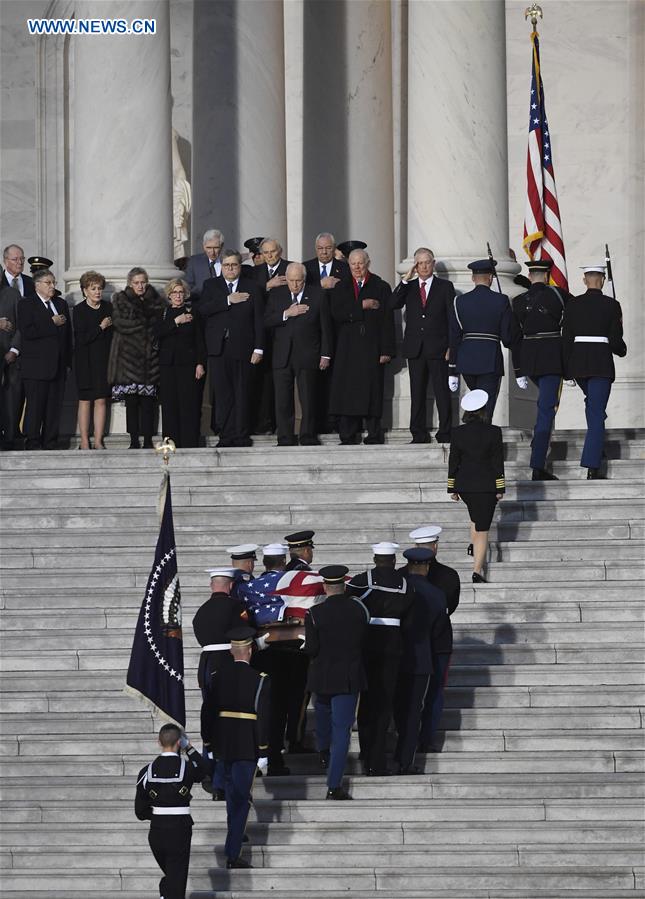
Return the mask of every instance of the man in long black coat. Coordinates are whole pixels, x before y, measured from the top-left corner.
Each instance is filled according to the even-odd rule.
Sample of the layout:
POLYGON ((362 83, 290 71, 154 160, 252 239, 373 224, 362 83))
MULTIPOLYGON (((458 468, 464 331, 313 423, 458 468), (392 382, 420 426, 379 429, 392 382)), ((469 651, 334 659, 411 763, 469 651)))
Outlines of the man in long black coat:
POLYGON ((395 339, 390 284, 369 271, 370 259, 364 249, 351 251, 349 258, 351 281, 340 281, 330 293, 331 315, 339 326, 330 400, 330 413, 339 416, 339 435, 342 444, 356 444, 361 442, 362 419, 365 419, 368 433, 364 441, 367 445, 385 443, 381 422, 383 407, 384 367, 395 355, 395 339))

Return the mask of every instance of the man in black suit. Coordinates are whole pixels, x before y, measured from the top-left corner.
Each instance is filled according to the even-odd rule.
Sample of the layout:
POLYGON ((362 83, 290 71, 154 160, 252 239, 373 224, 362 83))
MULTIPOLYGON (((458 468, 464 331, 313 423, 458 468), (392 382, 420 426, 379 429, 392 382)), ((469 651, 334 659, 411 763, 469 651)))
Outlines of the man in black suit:
POLYGON ((218 447, 251 446, 250 429, 250 396, 253 368, 262 361, 264 345, 263 302, 261 293, 255 281, 241 274, 241 255, 238 251, 224 250, 222 256, 222 278, 209 279, 205 283, 198 311, 206 324, 205 334, 209 360, 208 367, 216 400, 218 426, 220 435, 218 447))
POLYGON ((205 281, 211 278, 220 277, 222 272, 220 255, 224 244, 224 236, 219 229, 208 229, 203 236, 203 252, 192 256, 188 260, 185 272, 186 280, 194 294, 200 296, 205 281))
POLYGON ((30 277, 23 274, 25 259, 24 251, 19 245, 12 244, 5 247, 3 254, 3 262, 4 270, 0 287, 1 289, 7 286, 16 288, 22 297, 31 297, 35 296, 34 280, 30 277))
POLYGON ((315 285, 327 290, 333 289, 340 280, 346 280, 350 278, 349 266, 344 258, 336 259, 336 243, 333 234, 326 232, 322 232, 315 239, 315 249, 316 257, 304 262, 306 273, 306 285, 315 285))
POLYGON ((34 279, 36 297, 22 299, 18 305, 18 325, 22 338, 20 363, 26 400, 24 431, 26 439, 26 449, 55 449, 58 438, 66 372, 71 366, 71 332, 68 307, 64 298, 55 296, 55 279, 51 271, 45 269, 36 273, 34 279))
POLYGON ((452 282, 434 276, 435 257, 431 250, 419 247, 414 254, 414 264, 394 290, 393 308, 405 308, 405 333, 402 346, 403 355, 407 358, 410 383, 411 403, 410 428, 413 443, 429 443, 431 438, 426 421, 426 409, 428 381, 432 381, 439 422, 436 436, 437 442, 450 443, 452 420, 450 392, 448 385, 448 321, 455 293, 452 282))
POLYGON ((21 347, 21 337, 17 325, 17 309, 21 296, 17 288, 7 287, 3 276, 0 288, 0 443, 2 449, 11 450, 18 435, 19 410, 22 391, 20 369, 17 363, 21 347))
POLYGON ((318 445, 316 421, 316 397, 319 372, 329 368, 331 354, 330 343, 330 319, 327 296, 321 288, 315 286, 305 287, 306 269, 301 263, 290 263, 286 270, 286 287, 275 287, 269 294, 265 315, 265 325, 273 334, 272 366, 275 391, 275 407, 277 426, 278 446, 292 446, 298 443, 294 430, 295 413, 294 400, 294 384, 297 383, 302 412, 300 435, 300 445, 318 445))
POLYGON ((266 293, 277 287, 282 287, 286 285, 286 270, 291 261, 282 258, 283 248, 275 238, 264 238, 260 246, 264 261, 261 265, 255 266, 253 274, 258 284, 266 293))

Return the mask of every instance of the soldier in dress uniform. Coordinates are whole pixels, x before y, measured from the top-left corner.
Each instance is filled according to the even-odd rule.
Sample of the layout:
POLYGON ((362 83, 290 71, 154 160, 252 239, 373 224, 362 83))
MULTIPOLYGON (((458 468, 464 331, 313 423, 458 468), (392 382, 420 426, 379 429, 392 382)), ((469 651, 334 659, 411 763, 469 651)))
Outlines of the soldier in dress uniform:
POLYGON ((149 844, 156 860, 164 874, 158 885, 161 899, 185 899, 189 865, 193 820, 190 813, 191 788, 205 776, 205 769, 199 753, 182 734, 180 728, 174 724, 164 724, 159 733, 160 756, 140 770, 137 780, 135 803, 135 813, 138 820, 150 820, 149 844), (181 749, 185 749, 187 759, 181 758, 181 749))
POLYGON ((372 545, 375 568, 354 576, 348 584, 348 589, 364 603, 370 614, 370 625, 366 639, 364 659, 367 679, 367 689, 361 695, 358 718, 359 739, 364 771, 369 776, 381 776, 389 774, 386 762, 386 737, 392 714, 394 693, 402 649, 401 624, 411 609, 414 597, 403 575, 395 570, 397 544, 385 542, 372 545))
POLYGON ((313 551, 314 547, 313 538, 316 533, 312 530, 304 530, 285 536, 284 540, 289 549, 290 561, 287 563, 286 570, 299 570, 312 571, 311 564, 313 560, 313 551))
POLYGON ((231 595, 236 598, 243 600, 242 596, 239 589, 240 585, 247 583, 253 579, 253 574, 259 546, 256 544, 241 544, 226 549, 231 559, 231 566, 235 569, 236 573, 231 590, 231 595))
POLYGON ((495 260, 485 259, 469 263, 468 267, 472 272, 472 279, 475 285, 474 289, 455 298, 449 322, 449 387, 453 392, 459 389, 459 374, 463 375, 469 389, 483 389, 488 393, 489 399, 486 409, 487 421, 492 420, 504 366, 500 343, 507 347, 514 346, 519 335, 508 296, 491 290, 496 264, 495 260))
POLYGON ((433 670, 434 655, 439 647, 438 636, 450 625, 444 592, 427 581, 429 565, 435 553, 427 547, 416 547, 405 550, 403 554, 407 561, 406 579, 414 591, 414 603, 402 629, 402 637, 404 646, 397 683, 394 705, 394 719, 397 727, 398 737, 394 758, 398 765, 400 774, 421 773, 414 766, 414 758, 419 739, 423 707, 426 701, 433 670))
POLYGON ((348 569, 341 565, 330 565, 320 569, 327 599, 307 612, 305 623, 306 640, 304 650, 311 657, 307 687, 315 696, 315 717, 316 739, 322 767, 327 769, 327 800, 348 800, 352 798, 342 786, 343 778, 359 694, 367 685, 362 656, 369 623, 370 615, 365 605, 345 590, 345 582, 348 569))
POLYGON ((210 693, 202 706, 201 719, 202 738, 221 762, 223 767, 227 813, 227 834, 225 850, 227 868, 249 868, 253 866, 240 856, 249 809, 256 767, 266 771, 267 758, 270 692, 268 675, 249 666, 255 631, 248 627, 238 627, 227 634, 234 663, 222 667, 213 674, 210 693))
POLYGON ((622 312, 619 302, 601 292, 605 279, 605 265, 590 265, 583 267, 583 279, 587 289, 585 293, 572 299, 566 308, 563 323, 563 338, 566 376, 576 380, 585 395, 585 408, 587 431, 580 464, 587 469, 587 479, 598 479, 603 477, 601 470, 607 404, 615 374, 613 355, 625 357, 627 350, 623 337, 622 312))
MULTIPOLYGON (((447 617, 441 620, 433 637, 433 670, 422 713, 421 727, 418 747, 420 752, 440 752, 441 748, 436 740, 444 704, 444 691, 447 680, 453 646, 453 632, 450 618, 459 604, 460 592, 460 579, 456 570, 439 562, 437 556, 441 527, 437 525, 425 525, 414 529, 409 535, 418 547, 426 547, 433 551, 434 557, 430 560, 427 578, 430 584, 440 589, 445 597, 447 617)), ((400 571, 405 574, 408 570, 407 566, 400 571)))
POLYGON ((233 582, 237 575, 237 569, 226 567, 206 570, 210 577, 211 596, 198 610, 193 619, 193 627, 196 638, 202 649, 198 667, 198 681, 203 697, 208 689, 212 672, 221 664, 230 661, 230 646, 225 634, 234 627, 248 624, 248 616, 243 602, 239 599, 231 596, 233 582))
POLYGON ((552 263, 551 259, 526 262, 531 283, 529 290, 515 297, 513 301, 513 312, 523 338, 513 347, 513 362, 517 384, 522 389, 527 389, 529 377, 538 388, 537 417, 533 433, 530 464, 533 481, 557 480, 557 476, 546 470, 546 459, 555 417, 559 404, 562 385, 563 367, 561 328, 565 307, 570 295, 548 282, 552 263))

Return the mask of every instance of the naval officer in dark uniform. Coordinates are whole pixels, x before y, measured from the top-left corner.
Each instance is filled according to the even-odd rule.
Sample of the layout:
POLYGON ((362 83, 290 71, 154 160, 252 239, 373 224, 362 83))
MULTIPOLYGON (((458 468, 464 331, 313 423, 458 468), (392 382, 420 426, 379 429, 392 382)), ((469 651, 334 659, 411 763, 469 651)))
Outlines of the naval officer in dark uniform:
POLYGON ((253 866, 240 856, 244 833, 251 801, 252 786, 257 766, 266 771, 267 760, 269 716, 269 679, 267 675, 252 668, 250 662, 255 631, 247 626, 231 630, 228 634, 234 664, 223 666, 212 675, 210 693, 201 708, 201 730, 203 742, 210 747, 223 766, 224 784, 227 809, 227 834, 225 850, 227 868, 249 868, 253 866))
POLYGON ((286 567, 286 571, 295 570, 299 570, 312 571, 311 564, 313 560, 313 551, 314 547, 313 538, 316 533, 312 530, 305 530, 285 536, 284 540, 289 549, 290 559, 286 567))
POLYGON ((198 667, 198 683, 204 696, 209 687, 209 683, 212 672, 220 665, 230 661, 230 644, 226 638, 226 633, 235 627, 248 624, 248 617, 244 603, 238 598, 231 596, 233 582, 237 575, 237 570, 233 568, 215 568, 207 571, 210 576, 211 596, 198 610, 193 619, 193 627, 196 639, 202 649, 198 667))
POLYGON ((347 800, 352 798, 342 786, 342 782, 359 693, 367 686, 362 656, 369 623, 370 615, 365 605, 345 590, 345 578, 349 570, 343 565, 330 565, 320 569, 327 599, 307 612, 305 623, 306 640, 304 650, 311 659, 307 687, 315 696, 316 739, 322 766, 327 769, 327 800, 347 800))
POLYGON ((140 770, 137 780, 135 803, 135 813, 138 820, 150 820, 149 844, 156 860, 164 874, 159 883, 160 896, 164 899, 185 899, 189 865, 193 820, 190 813, 191 790, 194 784, 200 782, 206 773, 199 753, 181 733, 180 728, 174 724, 164 724, 159 733, 160 756, 140 770), (181 758, 181 748, 186 750, 186 759, 181 758))
POLYGON ((469 390, 480 389, 485 390, 489 397, 486 409, 486 421, 492 420, 504 366, 500 343, 509 348, 517 341, 518 331, 513 317, 509 299, 506 295, 491 290, 496 264, 495 260, 485 259, 469 263, 468 267, 472 272, 472 279, 475 285, 474 289, 455 298, 449 322, 449 388, 456 392, 459 386, 458 374, 462 374, 469 390))
POLYGON ((514 316, 521 333, 521 339, 513 347, 513 362, 517 384, 522 389, 528 388, 528 378, 538 387, 537 414, 531 446, 532 450, 530 462, 533 481, 557 480, 556 476, 546 469, 546 458, 556 413, 559 405, 563 374, 563 360, 561 330, 563 315, 569 295, 554 285, 549 285, 549 277, 552 266, 551 259, 526 262, 531 283, 529 290, 515 297, 512 304, 514 316))
POLYGON ((580 465, 587 468, 587 479, 598 479, 603 477, 601 470, 607 404, 615 376, 613 356, 625 357, 627 350, 623 337, 622 312, 619 302, 601 292, 605 279, 605 266, 601 265, 583 266, 584 282, 588 291, 567 303, 563 323, 563 336, 566 376, 576 380, 584 393, 587 430, 580 465))
POLYGON ((414 597, 404 576, 395 570, 397 544, 384 542, 372 546, 375 568, 352 577, 348 585, 350 592, 364 603, 370 614, 370 624, 365 642, 364 661, 367 679, 367 688, 361 695, 358 717, 359 739, 364 771, 369 776, 381 776, 389 774, 386 762, 386 742, 388 729, 392 715, 394 694, 402 649, 401 624, 409 613, 414 597))

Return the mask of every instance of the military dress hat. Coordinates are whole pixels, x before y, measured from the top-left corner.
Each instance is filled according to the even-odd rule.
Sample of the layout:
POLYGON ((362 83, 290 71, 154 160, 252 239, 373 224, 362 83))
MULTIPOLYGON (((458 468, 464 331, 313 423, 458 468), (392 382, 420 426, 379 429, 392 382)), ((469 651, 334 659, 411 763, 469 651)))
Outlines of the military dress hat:
POLYGON ((238 576, 238 570, 234 568, 230 567, 219 567, 205 570, 209 575, 211 579, 218 577, 225 577, 233 579, 238 576))
POLYGON ((288 551, 288 547, 286 545, 278 543, 272 543, 274 544, 269 544, 263 547, 263 555, 268 556, 277 556, 286 555, 288 551))
POLYGON ((487 273, 491 274, 495 274, 495 268, 497 264, 497 261, 493 259, 483 259, 474 261, 468 264, 468 268, 475 274, 483 274, 487 273))
POLYGON ((319 569, 319 574, 326 583, 334 584, 344 582, 349 569, 343 565, 328 565, 319 569))
POLYGON ((337 245, 337 248, 342 252, 345 257, 348 257, 350 253, 354 250, 361 249, 366 249, 367 245, 365 242, 358 240, 348 240, 337 245))
POLYGON ((260 247, 262 243, 265 239, 264 237, 255 237, 249 239, 244 242, 244 246, 253 254, 251 255, 256 255, 260 253, 260 247))
POLYGON ((33 273, 39 270, 45 269, 49 269, 54 265, 53 261, 43 256, 31 256, 27 261, 30 266, 31 272, 33 273))
POLYGON ((226 639, 230 642, 232 646, 244 646, 251 645, 255 636, 256 631, 252 628, 247 626, 239 626, 232 629, 226 633, 226 639))
POLYGON ((484 407, 488 401, 489 397, 488 393, 485 391, 480 389, 476 389, 470 391, 464 395, 461 401, 461 407, 466 411, 475 411, 484 407))
POLYGON ((435 542, 439 537, 442 531, 441 527, 437 525, 428 525, 424 526, 421 526, 408 533, 411 540, 418 544, 435 542))
POLYGON ((529 272, 547 272, 551 270, 553 263, 551 260, 530 260, 525 263, 527 268, 529 272))
POLYGON ((428 547, 422 547, 420 546, 407 549, 403 552, 403 556, 410 562, 417 563, 422 563, 429 562, 435 558, 435 552, 428 547))
POLYGON ((259 548, 257 544, 243 544, 227 548, 227 552, 233 560, 252 559, 257 560, 256 552, 259 548))
POLYGON ((305 530, 285 536, 284 540, 288 545, 290 549, 295 549, 305 547, 314 547, 313 538, 316 533, 312 530, 305 530))
POLYGON ((589 264, 591 265, 582 266, 580 267, 583 273, 599 273, 604 275, 606 270, 606 265, 602 264, 589 264))
POLYGON ((395 555, 400 546, 398 544, 390 542, 382 542, 372 545, 372 550, 375 555, 395 555))

